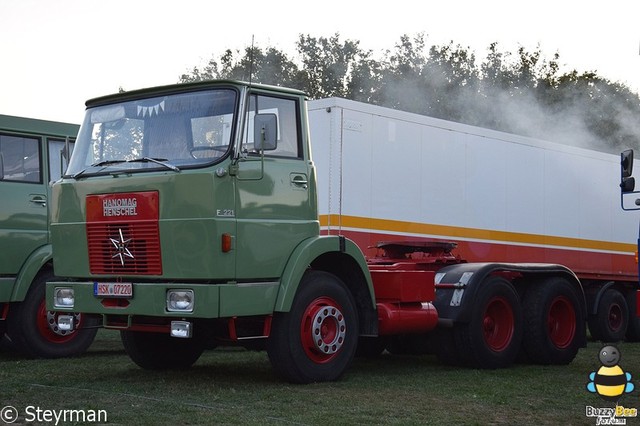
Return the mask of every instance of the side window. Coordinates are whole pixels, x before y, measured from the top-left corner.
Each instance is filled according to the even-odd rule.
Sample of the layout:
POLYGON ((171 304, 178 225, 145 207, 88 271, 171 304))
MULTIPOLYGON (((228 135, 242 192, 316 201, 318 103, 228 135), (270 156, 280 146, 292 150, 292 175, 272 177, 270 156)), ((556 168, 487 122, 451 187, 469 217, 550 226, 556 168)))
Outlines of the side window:
POLYGON ((277 147, 275 150, 265 151, 265 155, 298 158, 302 158, 301 146, 299 134, 297 115, 297 102, 292 99, 281 98, 257 95, 253 95, 251 98, 249 114, 247 122, 248 128, 245 137, 245 147, 250 153, 253 147, 253 133, 254 117, 256 113, 272 113, 276 115, 278 128, 277 141, 277 147))
POLYGON ((74 141, 70 141, 67 148, 67 142, 61 139, 48 139, 49 163, 49 181, 52 182, 59 180, 66 170, 71 154, 73 151, 74 141), (69 152, 66 152, 68 148, 69 152))
POLYGON ((210 116, 191 118, 191 124, 192 140, 193 146, 191 150, 191 154, 195 159, 206 158, 217 158, 222 156, 227 150, 230 144, 231 138, 231 133, 233 114, 223 114, 210 116))
POLYGON ((10 181, 34 183, 41 183, 41 160, 39 146, 40 139, 35 137, 0 135, 0 152, 2 168, 2 181, 10 181))

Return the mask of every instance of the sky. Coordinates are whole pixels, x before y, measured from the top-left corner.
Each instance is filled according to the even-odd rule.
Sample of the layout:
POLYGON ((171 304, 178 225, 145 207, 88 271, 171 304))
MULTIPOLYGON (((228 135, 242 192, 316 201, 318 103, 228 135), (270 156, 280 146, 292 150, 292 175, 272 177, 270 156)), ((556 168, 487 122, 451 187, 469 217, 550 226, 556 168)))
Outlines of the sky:
POLYGON ((484 58, 490 42, 498 42, 502 51, 515 52, 520 45, 531 51, 539 47, 548 60, 557 52, 564 70, 595 71, 601 76, 627 85, 636 92, 640 92, 640 3, 636 1, 542 0, 531 2, 462 0, 445 2, 424 2, 397 0, 390 2, 340 1, 304 2, 288 0, 257 1, 173 0, 0 0, 0 114, 13 115, 75 123, 81 123, 86 99, 117 92, 120 87, 126 90, 176 83, 181 75, 230 49, 242 50, 254 40, 256 47, 273 46, 293 56, 299 34, 328 38, 338 32, 341 40, 358 40, 361 47, 380 57, 385 50, 392 50, 402 35, 424 34, 427 46, 453 42, 474 51, 478 58, 484 58))

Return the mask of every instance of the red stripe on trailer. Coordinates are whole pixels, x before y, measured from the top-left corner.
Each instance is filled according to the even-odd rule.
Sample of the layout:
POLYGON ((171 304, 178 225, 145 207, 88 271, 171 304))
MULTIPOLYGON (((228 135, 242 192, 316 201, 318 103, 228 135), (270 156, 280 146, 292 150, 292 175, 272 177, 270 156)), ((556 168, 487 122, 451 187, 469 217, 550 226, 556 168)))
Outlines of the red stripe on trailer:
MULTIPOLYGON (((440 238, 417 237, 413 235, 409 236, 388 233, 351 230, 343 229, 340 233, 354 241, 368 257, 375 257, 376 250, 375 246, 379 241, 399 240, 403 239, 417 241, 452 241, 458 244, 454 252, 467 262, 498 262, 521 263, 550 263, 561 264, 573 270, 579 278, 584 279, 625 281, 633 282, 638 280, 637 269, 633 253, 625 254, 584 250, 571 248, 520 245, 512 243, 481 241, 470 241, 440 238)), ((332 230, 332 235, 337 232, 332 230)))

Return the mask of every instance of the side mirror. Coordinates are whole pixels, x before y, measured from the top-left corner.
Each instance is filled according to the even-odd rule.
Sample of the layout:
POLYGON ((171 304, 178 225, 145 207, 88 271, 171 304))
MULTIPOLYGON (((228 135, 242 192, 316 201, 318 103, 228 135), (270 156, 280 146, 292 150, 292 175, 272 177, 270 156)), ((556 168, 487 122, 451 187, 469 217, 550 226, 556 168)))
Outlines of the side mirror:
POLYGON ((635 179, 632 177, 626 177, 628 178, 623 178, 621 183, 620 185, 622 193, 629 193, 634 191, 635 187, 635 179))
POLYGON ((625 178, 632 176, 633 168, 634 155, 633 150, 627 150, 621 153, 621 169, 622 177, 625 178))
POLYGON ((69 164, 70 159, 72 151, 75 143, 70 141, 68 136, 65 141, 65 145, 60 151, 60 176, 63 176, 69 164))
POLYGON ((632 176, 633 168, 634 155, 633 150, 627 150, 621 153, 621 181, 620 185, 622 193, 626 193, 633 192, 635 188, 635 180, 632 176))
POLYGON ((261 151, 275 150, 277 147, 277 136, 278 132, 277 125, 277 118, 276 114, 271 113, 257 114, 254 117, 254 149, 261 151))

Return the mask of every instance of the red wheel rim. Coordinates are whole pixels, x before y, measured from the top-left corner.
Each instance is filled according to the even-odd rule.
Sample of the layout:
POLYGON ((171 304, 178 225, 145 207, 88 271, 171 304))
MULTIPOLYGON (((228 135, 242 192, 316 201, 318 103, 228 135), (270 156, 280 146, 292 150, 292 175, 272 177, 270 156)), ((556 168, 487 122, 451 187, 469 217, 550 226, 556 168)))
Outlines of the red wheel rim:
POLYGON ((346 331, 346 323, 339 304, 329 297, 320 297, 311 302, 305 311, 302 318, 301 325, 301 341, 305 352, 312 361, 320 364, 329 362, 333 359, 338 356, 344 343, 346 331))
POLYGON ((482 323, 484 340, 491 350, 498 352, 502 351, 507 348, 511 341, 513 336, 515 327, 513 310, 508 300, 503 297, 494 297, 489 302, 485 310, 482 323))
MULTIPOLYGON (((40 334, 45 340, 51 343, 58 344, 66 343, 75 338, 75 331, 64 331, 59 329, 57 325, 57 313, 46 310, 46 304, 43 298, 39 307, 37 315, 37 327, 40 334)), ((74 314, 75 319, 74 324, 75 329, 80 328, 82 324, 82 320, 80 314, 74 314)))
POLYGON ((563 296, 558 296, 552 301, 547 318, 548 331, 551 342, 557 347, 562 349, 568 347, 573 341, 576 331, 576 317, 573 305, 567 297, 563 296))
POLYGON ((618 332, 622 327, 624 322, 623 317, 622 309, 619 304, 615 303, 610 305, 608 315, 608 321, 611 331, 618 332))

